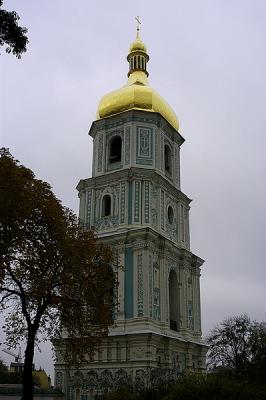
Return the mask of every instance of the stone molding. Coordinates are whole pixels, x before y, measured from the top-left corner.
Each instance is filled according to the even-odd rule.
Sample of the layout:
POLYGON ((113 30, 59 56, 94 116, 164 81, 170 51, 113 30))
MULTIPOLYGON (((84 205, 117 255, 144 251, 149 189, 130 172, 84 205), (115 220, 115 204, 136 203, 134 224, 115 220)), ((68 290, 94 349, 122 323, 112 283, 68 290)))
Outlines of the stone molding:
POLYGON ((126 124, 134 122, 153 124, 161 130, 170 140, 175 141, 178 145, 182 145, 185 140, 180 134, 180 133, 173 128, 159 113, 150 112, 138 110, 131 110, 100 120, 95 120, 92 124, 88 134, 94 138, 98 132, 103 132, 105 133, 116 128, 121 127, 126 124))
POLYGON ((80 180, 76 188, 80 192, 94 188, 104 186, 109 186, 111 182, 126 182, 131 181, 134 179, 145 179, 150 180, 155 186, 159 186, 163 190, 179 200, 181 200, 185 206, 189 209, 189 205, 192 200, 187 197, 183 192, 172 185, 159 171, 152 169, 144 169, 136 167, 126 168, 117 171, 108 172, 104 175, 80 180))
POLYGON ((123 246, 122 243, 126 244, 128 242, 134 250, 146 248, 157 252, 159 256, 163 256, 167 254, 167 258, 174 260, 176 263, 177 259, 181 267, 186 269, 191 269, 198 273, 201 267, 204 262, 201 258, 195 255, 190 251, 185 249, 174 243, 153 229, 148 227, 141 227, 136 229, 128 230, 124 233, 117 234, 116 236, 108 237, 100 237, 104 243, 108 244, 108 242, 112 243, 115 248, 118 245, 123 246))

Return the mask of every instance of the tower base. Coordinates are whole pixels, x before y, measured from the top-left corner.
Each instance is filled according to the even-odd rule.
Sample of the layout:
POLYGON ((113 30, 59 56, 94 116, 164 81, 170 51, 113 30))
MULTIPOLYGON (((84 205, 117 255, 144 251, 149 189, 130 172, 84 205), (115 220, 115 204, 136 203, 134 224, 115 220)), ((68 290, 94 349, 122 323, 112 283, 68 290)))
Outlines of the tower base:
POLYGON ((74 400, 82 398, 91 400, 100 398, 106 392, 117 389, 122 386, 131 386, 135 391, 140 391, 146 388, 157 387, 163 384, 174 383, 183 373, 188 372, 203 373, 205 370, 205 359, 207 346, 200 342, 189 341, 172 336, 159 334, 154 332, 143 332, 145 331, 120 335, 118 334, 112 334, 103 340, 95 355, 78 369, 72 368, 64 364, 59 355, 55 368, 55 387, 60 388, 65 394, 67 400, 74 400))

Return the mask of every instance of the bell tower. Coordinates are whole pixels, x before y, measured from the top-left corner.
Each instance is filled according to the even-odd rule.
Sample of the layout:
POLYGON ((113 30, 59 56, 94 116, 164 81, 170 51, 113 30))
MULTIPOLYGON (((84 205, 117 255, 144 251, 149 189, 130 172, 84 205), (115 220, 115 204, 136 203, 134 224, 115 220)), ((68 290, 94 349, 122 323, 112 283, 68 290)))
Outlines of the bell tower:
POLYGON ((174 380, 185 370, 200 372, 204 370, 206 348, 201 339, 200 284, 200 270, 204 260, 192 253, 190 247, 189 214, 191 200, 181 191, 180 178, 180 149, 185 139, 180 135, 178 120, 174 112, 164 99, 149 86, 147 66, 149 58, 145 44, 141 40, 137 29, 137 37, 131 45, 127 59, 129 63, 128 81, 123 87, 104 96, 98 106, 97 118, 92 124, 89 133, 93 140, 92 177, 80 181, 77 187, 80 199, 80 219, 86 228, 95 230, 99 238, 114 250, 119 284, 117 296, 119 305, 115 311, 115 322, 109 334, 95 354, 94 358, 80 370, 78 380, 75 370, 58 363, 56 367, 56 377, 60 376, 61 387, 68 393, 100 394, 105 390, 113 389, 124 383, 133 385, 137 390, 152 385, 174 380))

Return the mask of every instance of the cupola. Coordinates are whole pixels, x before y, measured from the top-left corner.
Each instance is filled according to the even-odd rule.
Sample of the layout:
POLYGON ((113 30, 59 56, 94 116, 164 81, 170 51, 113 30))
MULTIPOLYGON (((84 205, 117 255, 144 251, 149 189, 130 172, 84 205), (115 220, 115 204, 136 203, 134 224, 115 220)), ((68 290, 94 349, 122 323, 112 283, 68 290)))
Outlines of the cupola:
POLYGON ((97 119, 106 118, 133 109, 145 110, 145 111, 158 113, 163 116, 168 123, 176 130, 178 131, 179 127, 179 123, 175 113, 168 103, 152 88, 150 87, 148 79, 149 74, 147 70, 147 64, 149 60, 149 57, 146 46, 139 36, 139 27, 138 25, 137 32, 135 41, 131 44, 127 58, 129 65, 128 79, 126 84, 121 88, 111 92, 102 97, 99 104, 97 114, 97 119))

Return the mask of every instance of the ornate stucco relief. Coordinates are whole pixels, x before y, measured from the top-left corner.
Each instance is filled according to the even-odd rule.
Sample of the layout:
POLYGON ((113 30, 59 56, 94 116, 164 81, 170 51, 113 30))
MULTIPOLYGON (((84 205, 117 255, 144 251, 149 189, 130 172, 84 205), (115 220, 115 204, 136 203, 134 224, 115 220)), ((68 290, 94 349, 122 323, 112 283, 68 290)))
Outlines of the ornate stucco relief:
POLYGON ((150 183, 147 181, 145 181, 144 184, 144 219, 145 223, 149 223, 150 217, 150 183))
POLYGON ((137 287, 138 285, 137 294, 137 313, 138 317, 144 316, 143 315, 143 270, 143 255, 142 251, 137 254, 137 287))
POLYGON ((137 147, 136 158, 136 162, 137 164, 148 165, 152 165, 153 161, 153 128, 146 127, 142 126, 137 126, 137 141, 136 143, 137 147))
POLYGON ((131 139, 130 137, 131 133, 131 129, 130 126, 127 126, 125 129, 125 161, 125 165, 128 165, 130 162, 131 143, 131 139))
POLYGON ((100 134, 98 137, 98 162, 97 171, 100 172, 102 171, 103 161, 103 134, 100 134))

